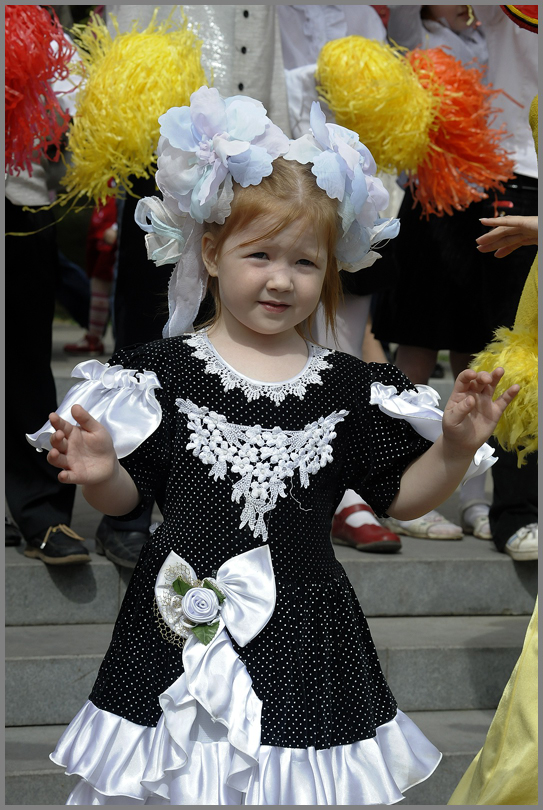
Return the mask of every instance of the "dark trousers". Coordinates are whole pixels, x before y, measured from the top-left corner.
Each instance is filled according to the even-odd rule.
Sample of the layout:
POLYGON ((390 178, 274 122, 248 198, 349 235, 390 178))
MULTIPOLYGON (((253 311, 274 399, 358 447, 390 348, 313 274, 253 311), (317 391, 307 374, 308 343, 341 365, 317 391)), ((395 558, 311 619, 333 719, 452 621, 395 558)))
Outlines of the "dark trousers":
MULTIPOLYGON (((25 434, 38 430, 57 407, 55 383, 51 368, 52 326, 59 273, 55 228, 54 224, 39 233, 27 236, 6 236, 5 286, 6 416, 5 444, 6 452, 6 498, 11 513, 26 539, 44 533, 49 526, 61 523, 70 524, 76 487, 58 482, 57 470, 47 463, 45 452, 39 453, 26 442, 25 434)), ((55 221, 51 212, 30 213, 6 200, 5 220, 7 233, 35 231, 55 221)))
POLYGON ((538 475, 538 453, 531 453, 526 458, 526 464, 518 469, 516 453, 504 451, 494 440, 495 454, 498 458, 498 462, 492 466, 493 488, 493 500, 489 514, 490 526, 494 542, 498 551, 503 551, 507 541, 515 531, 528 524, 538 522, 538 495, 537 491, 538 475))

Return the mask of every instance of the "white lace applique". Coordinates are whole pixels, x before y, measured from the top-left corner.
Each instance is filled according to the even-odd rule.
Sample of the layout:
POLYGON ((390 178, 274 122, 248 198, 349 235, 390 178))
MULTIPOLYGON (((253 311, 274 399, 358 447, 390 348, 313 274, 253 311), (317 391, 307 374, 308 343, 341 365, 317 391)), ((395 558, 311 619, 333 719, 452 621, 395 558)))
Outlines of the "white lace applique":
POLYGON ((224 481, 230 464, 230 472, 240 477, 233 485, 232 500, 239 504, 242 498, 245 504, 241 515, 240 529, 248 524, 255 538, 261 536, 264 542, 269 537, 263 515, 274 509, 278 497, 287 497, 287 484, 298 469, 301 487, 309 487, 309 475, 314 474, 333 460, 331 443, 336 436, 335 427, 349 412, 345 410, 333 413, 305 426, 303 430, 291 431, 276 427, 268 429, 259 425, 248 427, 227 422, 226 417, 204 407, 198 407, 189 400, 177 399, 176 403, 181 413, 187 414, 190 440, 186 447, 205 464, 211 465, 210 476, 224 481))
POLYGON ((290 393, 303 400, 308 385, 313 384, 322 385, 322 380, 319 372, 332 367, 324 358, 333 352, 329 349, 310 344, 310 358, 304 370, 296 377, 288 381, 279 383, 259 382, 251 380, 228 366, 214 350, 206 336, 205 332, 199 332, 186 339, 186 343, 197 350, 191 354, 198 359, 205 361, 205 374, 216 374, 220 377, 225 392, 237 388, 241 389, 249 401, 266 396, 278 406, 290 393))

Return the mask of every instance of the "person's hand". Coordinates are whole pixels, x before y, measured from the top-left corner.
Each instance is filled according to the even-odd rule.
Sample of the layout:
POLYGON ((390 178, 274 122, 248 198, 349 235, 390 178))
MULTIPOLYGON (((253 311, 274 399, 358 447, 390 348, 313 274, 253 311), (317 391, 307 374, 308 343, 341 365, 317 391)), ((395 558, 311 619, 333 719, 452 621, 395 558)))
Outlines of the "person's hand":
POLYGON ((51 448, 46 459, 52 466, 62 469, 57 478, 61 483, 76 484, 99 484, 112 478, 117 470, 118 462, 111 437, 107 430, 84 409, 77 404, 72 407, 71 412, 78 425, 73 425, 55 413, 50 413, 49 418, 55 432, 51 438, 51 448))
POLYGON ((482 225, 493 229, 489 232, 484 234, 476 239, 478 250, 483 253, 494 252, 495 258, 502 258, 508 255, 521 246, 538 244, 538 216, 505 216, 493 218, 480 218, 482 225))
POLYGON ((443 439, 457 455, 472 455, 492 434, 501 416, 520 389, 520 385, 513 385, 497 399, 493 400, 496 388, 504 372, 503 368, 497 368, 490 372, 476 372, 469 368, 460 373, 456 380, 454 388, 445 408, 443 419, 443 439))

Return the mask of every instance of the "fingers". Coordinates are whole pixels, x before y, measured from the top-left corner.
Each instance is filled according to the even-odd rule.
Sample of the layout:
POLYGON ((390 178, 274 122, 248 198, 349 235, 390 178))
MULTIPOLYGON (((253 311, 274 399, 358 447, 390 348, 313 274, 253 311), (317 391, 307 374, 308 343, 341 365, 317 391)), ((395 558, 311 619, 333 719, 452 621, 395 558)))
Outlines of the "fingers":
POLYGON ((56 431, 62 431, 68 437, 73 429, 73 425, 69 422, 61 417, 58 413, 54 412, 49 414, 49 420, 51 424, 56 431))
POLYGON ((64 469, 68 466, 68 462, 67 458, 65 454, 60 452, 57 448, 53 447, 53 449, 48 453, 47 458, 48 463, 58 468, 64 469))
POLYGON ((525 218, 517 216, 499 216, 501 217, 487 218, 480 218, 479 221, 486 227, 520 227, 524 224, 525 218))
POLYGON ((83 430, 92 432, 101 427, 99 422, 92 417, 81 405, 76 404, 72 407, 71 412, 72 416, 83 430))
POLYGON ((513 385, 508 389, 496 400, 496 404, 500 407, 502 414, 507 407, 512 401, 516 397, 520 390, 520 385, 513 385))

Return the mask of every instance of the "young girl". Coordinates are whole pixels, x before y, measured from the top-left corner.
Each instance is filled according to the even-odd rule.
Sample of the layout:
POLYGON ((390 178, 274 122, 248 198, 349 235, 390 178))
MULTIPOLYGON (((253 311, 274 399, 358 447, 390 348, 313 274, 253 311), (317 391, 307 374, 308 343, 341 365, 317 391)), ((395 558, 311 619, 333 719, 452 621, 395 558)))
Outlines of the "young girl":
POLYGON ((79 365, 77 374, 86 378, 32 441, 41 448, 50 442, 49 462, 60 469, 59 480, 81 484, 87 501, 105 513, 132 518, 156 496, 164 519, 144 548, 129 585, 111 643, 89 699, 62 737, 51 759, 82 777, 67 804, 338 805, 391 804, 435 770, 441 755, 399 709, 384 679, 365 618, 330 542, 331 518, 346 488, 355 488, 378 513, 410 518, 437 505, 455 491, 476 452, 480 470, 491 464, 484 442, 519 387, 514 385, 495 403, 491 398, 502 371, 461 373, 443 416, 443 433, 429 390, 417 392, 395 367, 364 362, 314 345, 304 338, 320 300, 332 325, 338 296, 338 259, 357 261, 386 227, 373 210, 372 158, 353 133, 315 118, 314 133, 289 144, 258 102, 240 96, 222 100, 216 91, 201 87, 187 107, 170 110, 162 119, 157 182, 165 200, 144 199, 136 215, 148 231, 148 250, 155 260, 179 259, 171 281, 170 317, 163 340, 121 351, 104 368, 95 359, 79 365), (217 304, 213 322, 195 334, 184 334, 203 296, 205 272, 217 304), (420 436, 401 414, 420 427, 420 436))

